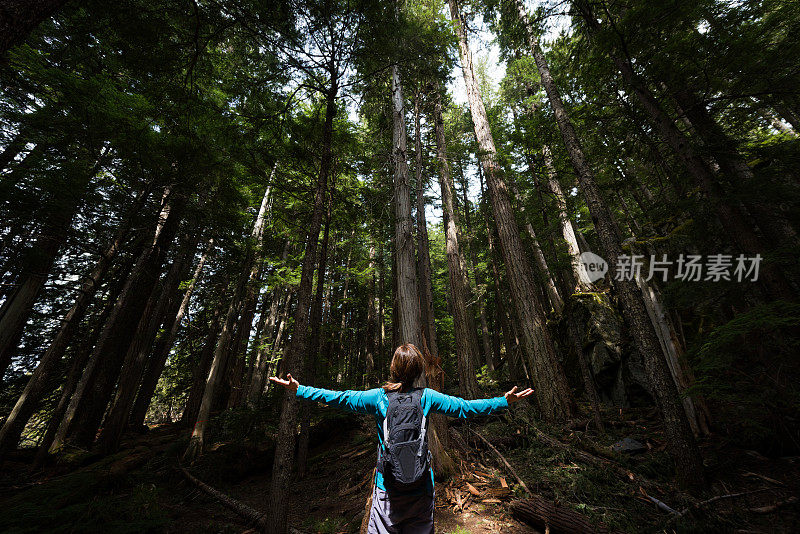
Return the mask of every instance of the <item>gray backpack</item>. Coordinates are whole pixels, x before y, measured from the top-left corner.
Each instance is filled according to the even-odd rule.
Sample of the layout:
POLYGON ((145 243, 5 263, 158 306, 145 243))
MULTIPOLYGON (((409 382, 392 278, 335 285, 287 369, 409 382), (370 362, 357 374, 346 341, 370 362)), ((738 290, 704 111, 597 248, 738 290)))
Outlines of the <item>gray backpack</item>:
POLYGON ((387 414, 383 424, 383 447, 379 446, 378 453, 377 470, 382 474, 387 491, 406 491, 418 489, 424 486, 431 464, 431 456, 427 441, 427 421, 421 405, 422 388, 416 388, 407 393, 387 392, 388 400, 387 414))

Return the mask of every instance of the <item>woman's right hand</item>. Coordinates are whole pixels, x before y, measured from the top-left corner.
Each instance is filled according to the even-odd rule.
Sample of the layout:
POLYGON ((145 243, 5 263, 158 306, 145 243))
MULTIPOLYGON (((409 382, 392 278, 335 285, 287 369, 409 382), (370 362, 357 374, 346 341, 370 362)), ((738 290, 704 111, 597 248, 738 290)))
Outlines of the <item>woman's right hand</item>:
POLYGON ((269 377, 269 380, 274 383, 278 384, 282 386, 288 391, 289 391, 295 395, 300 384, 297 380, 293 378, 291 374, 287 374, 287 379, 281 379, 277 376, 273 376, 269 377))

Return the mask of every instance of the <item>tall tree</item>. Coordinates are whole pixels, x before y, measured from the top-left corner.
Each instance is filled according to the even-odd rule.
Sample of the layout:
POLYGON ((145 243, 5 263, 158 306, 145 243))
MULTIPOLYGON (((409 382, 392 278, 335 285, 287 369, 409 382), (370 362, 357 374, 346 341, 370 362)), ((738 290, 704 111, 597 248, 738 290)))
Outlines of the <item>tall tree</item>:
POLYGON ((455 334, 457 363, 460 392, 466 398, 478 398, 478 388, 474 363, 477 359, 478 350, 474 327, 467 304, 467 292, 462 271, 457 215, 455 211, 453 185, 447 153, 447 147, 444 128, 440 90, 437 84, 434 90, 433 120, 439 166, 439 176, 442 204, 444 214, 446 247, 449 285, 455 334))
POLYGON ((458 39, 463 73, 476 137, 481 151, 481 162, 487 181, 502 252, 509 280, 515 310, 520 322, 525 352, 533 368, 532 373, 537 386, 535 390, 538 403, 543 415, 549 419, 558 419, 571 416, 576 409, 561 365, 556 355, 551 335, 546 328, 543 308, 535 291, 531 269, 524 254, 518 228, 510 202, 508 188, 497 160, 497 152, 475 73, 465 27, 457 0, 448 0, 451 16, 458 39))

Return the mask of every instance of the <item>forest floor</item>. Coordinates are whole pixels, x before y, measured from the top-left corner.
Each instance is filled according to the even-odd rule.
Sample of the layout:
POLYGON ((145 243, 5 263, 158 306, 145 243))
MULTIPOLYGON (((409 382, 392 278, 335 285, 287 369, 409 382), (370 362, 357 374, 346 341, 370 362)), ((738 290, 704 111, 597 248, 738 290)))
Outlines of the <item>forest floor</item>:
MULTIPOLYGON (((452 451, 460 472, 446 480, 436 480, 436 534, 507 533, 529 534, 539 531, 512 518, 510 501, 528 497, 515 478, 472 431, 487 438, 537 496, 585 516, 592 525, 627 532, 796 532, 800 530, 800 458, 767 458, 754 451, 737 449, 717 436, 715 448, 703 447, 712 486, 707 494, 693 498, 674 488, 660 430, 650 410, 633 410, 607 414, 608 434, 597 437, 583 420, 560 428, 543 428, 521 409, 502 419, 456 424, 452 451), (623 437, 635 438, 647 449, 633 456, 609 452, 608 446, 623 437), (691 510, 679 519, 657 507, 648 495, 679 511, 691 510), (565 447, 537 439, 536 429, 544 430, 565 447)), ((29 474, 30 451, 18 451, 1 467, 0 481, 0 532, 82 532, 255 533, 251 524, 190 483, 180 470, 180 455, 186 445, 189 431, 177 425, 161 425, 144 434, 127 436, 119 453, 101 459, 83 450, 65 455, 41 473, 29 474)), ((307 476, 291 485, 289 523, 305 533, 357 533, 370 489, 375 452, 374 422, 367 418, 326 412, 313 429, 307 476)), ((188 470, 201 481, 256 510, 266 510, 273 446, 233 440, 213 444, 188 470)))

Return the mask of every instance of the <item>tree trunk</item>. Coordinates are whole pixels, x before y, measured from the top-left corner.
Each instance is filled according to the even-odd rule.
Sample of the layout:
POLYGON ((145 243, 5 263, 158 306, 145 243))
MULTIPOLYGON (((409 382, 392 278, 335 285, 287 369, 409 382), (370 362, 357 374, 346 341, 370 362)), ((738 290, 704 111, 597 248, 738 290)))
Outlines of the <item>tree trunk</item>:
POLYGON ((108 291, 107 300, 100 313, 97 321, 88 330, 91 334, 79 344, 70 364, 70 369, 60 395, 58 404, 50 416, 45 433, 40 441, 34 463, 35 469, 43 466, 48 457, 60 426, 74 392, 83 373, 93 347, 100 335, 101 330, 114 308, 115 304, 124 288, 127 276, 133 266, 134 262, 130 260, 109 279, 114 281, 108 291))
MULTIPOLYGON (((751 185, 755 180, 752 170, 742 156, 736 142, 732 140, 707 110, 704 102, 700 101, 692 92, 685 88, 675 90, 665 85, 683 111, 697 134, 702 140, 703 144, 719 165, 722 172, 733 184, 741 186, 751 185)), ((781 213, 778 205, 767 205, 762 201, 752 198, 748 198, 743 201, 747 209, 752 215, 761 231, 770 241, 773 247, 797 246, 798 242, 797 232, 781 213)))
MULTIPOLYGON (((475 290, 477 302, 484 356, 484 362, 488 371, 494 371, 494 366, 492 346, 487 320, 486 309, 486 300, 485 295, 487 291, 485 282, 479 269, 475 248, 468 243, 467 246, 469 252, 470 262, 470 269, 474 278, 475 290)), ((465 220, 468 234, 472 235, 472 227, 470 223, 469 211, 466 200, 466 191, 469 187, 465 182, 464 186, 465 198, 465 220)), ((478 170, 480 176, 481 168, 478 164, 478 170)))
POLYGON ((502 251, 510 284, 514 307, 522 328, 522 337, 526 355, 533 368, 533 378, 536 384, 535 391, 540 410, 545 418, 552 420, 562 419, 571 416, 575 411, 575 406, 561 365, 556 355, 552 339, 546 328, 544 310, 536 294, 530 265, 524 255, 517 225, 508 195, 508 189, 496 158, 496 149, 474 71, 466 33, 456 0, 448 0, 451 15, 459 41, 462 67, 475 133, 481 152, 481 161, 487 181, 502 251))
MULTIPOLYGON (((333 121, 336 113, 336 98, 338 91, 338 80, 335 62, 331 61, 329 71, 331 84, 326 95, 326 110, 322 138, 322 154, 305 252, 301 272, 301 279, 297 294, 297 302, 292 339, 283 359, 283 369, 302 379, 303 364, 308 340, 309 312, 317 246, 325 208, 324 198, 333 157, 332 152, 333 121)), ((287 508, 290 482, 295 450, 298 401, 293 395, 283 394, 281 415, 276 440, 276 449, 272 477, 270 484, 269 513, 272 519, 268 529, 269 534, 285 534, 287 527, 287 508)))
POLYGON ((585 516, 568 508, 561 506, 537 496, 524 500, 513 501, 510 508, 513 516, 541 530, 554 534, 596 534, 616 532, 602 524, 591 523, 585 516))
POLYGON ((241 315, 238 326, 237 338, 234 344, 235 350, 229 357, 234 363, 231 375, 231 392, 228 401, 228 409, 239 405, 244 396, 243 387, 243 378, 246 350, 252 328, 252 324, 259 293, 259 282, 262 272, 264 231, 270 214, 271 200, 271 190, 277 167, 277 163, 273 168, 254 224, 248 244, 243 276, 247 276, 247 284, 243 299, 241 315))
POLYGON ((70 183, 63 184, 64 191, 59 191, 54 199, 47 208, 48 215, 35 243, 24 255, 22 271, 16 282, 16 287, 0 307, 0 380, 8 368, 37 299, 51 271, 59 250, 65 242, 74 217, 86 188, 99 169, 101 164, 99 159, 82 177, 70 183))
MULTIPOLYGON (((492 273, 495 296, 496 323, 500 323, 506 355, 505 359, 509 366, 509 378, 515 382, 519 377, 517 346, 508 323, 504 303, 505 288, 498 265, 499 261, 499 256, 494 244, 494 231, 489 222, 488 210, 484 209, 484 221, 490 258, 489 263, 492 273)), ((486 198, 485 193, 482 173, 479 172, 481 199, 486 198)), ((499 357, 499 348, 498 350, 498 364, 502 365, 503 361, 499 357)))
POLYGON ((75 333, 106 274, 122 243, 128 236, 134 216, 142 207, 149 193, 149 187, 139 195, 131 208, 121 222, 112 240, 103 252, 90 273, 84 280, 78 293, 75 302, 62 321, 61 327, 39 363, 0 431, 0 457, 8 450, 15 447, 26 424, 37 408, 44 392, 75 333))
POLYGON ((405 119, 405 102, 400 77, 400 71, 398 65, 393 65, 391 82, 393 118, 393 155, 395 170, 394 179, 395 227, 395 254, 397 266, 397 308, 395 312, 398 317, 398 344, 412 343, 421 348, 422 326, 420 312, 419 294, 414 252, 413 225, 411 211, 409 175, 407 164, 407 141, 405 119))
POLYGON ((161 286, 155 286, 154 291, 143 313, 132 342, 125 356, 119 378, 119 383, 108 413, 104 421, 97 447, 104 455, 116 451, 123 433, 127 425, 136 394, 139 388, 147 361, 160 326, 168 315, 170 304, 178 301, 181 281, 187 276, 199 241, 198 236, 192 237, 186 236, 182 250, 178 253, 161 286))
POLYGON ((365 373, 363 386, 366 390, 373 382, 373 377, 375 373, 376 356, 376 297, 375 293, 376 289, 375 258, 376 248, 374 243, 370 239, 369 251, 368 255, 369 261, 368 267, 369 273, 368 292, 367 297, 368 307, 367 312, 366 335, 365 373))
MULTIPOLYGON (((529 220, 526 220, 526 229, 531 239, 532 250, 535 262, 544 280, 545 291, 554 311, 559 314, 564 307, 564 302, 558 291, 554 277, 548 265, 537 236, 532 224, 529 220)), ((524 220, 526 219, 523 199, 514 180, 510 179, 511 188, 514 195, 517 200, 518 209, 524 220)))
POLYGON ((415 95, 414 102, 415 126, 415 146, 416 166, 415 170, 416 186, 417 234, 419 285, 419 299, 422 318, 423 331, 428 349, 435 360, 439 358, 437 342, 435 319, 433 309, 432 278, 429 245, 429 240, 426 217, 426 204, 424 195, 427 180, 423 180, 423 154, 420 125, 419 95, 415 95))
POLYGON ((640 278, 636 278, 649 316, 653 325, 672 377, 674 381, 688 420, 693 432, 697 436, 710 434, 710 419, 708 411, 703 400, 685 392, 695 383, 690 369, 684 359, 684 352, 682 346, 678 341, 677 334, 658 293, 654 287, 640 278))
MULTIPOLYGON (((283 352, 284 334, 286 330, 286 326, 289 318, 292 312, 292 300, 295 290, 290 290, 286 297, 284 307, 280 317, 276 336, 271 348, 270 357, 270 366, 266 375, 267 376, 278 374, 278 370, 281 360, 277 355, 283 352)), ((269 381, 264 387, 269 387, 269 381)))
MULTIPOLYGON (((622 304, 622 311, 629 324, 631 334, 644 360, 646 371, 657 403, 663 416, 668 449, 675 463, 678 477, 682 484, 696 488, 706 484, 701 456, 679 398, 636 281, 618 280, 616 285, 622 304)), ((555 115, 557 123, 584 195, 611 272, 617 272, 618 257, 623 253, 617 227, 607 206, 601 196, 592 171, 585 159, 584 153, 551 75, 549 67, 534 35, 533 30, 521 0, 514 0, 518 9, 519 19, 526 27, 529 45, 542 81, 555 115)))
POLYGON ((594 380, 590 370, 583 344, 583 339, 575 317, 572 316, 567 318, 569 331, 568 335, 571 339, 575 348, 577 361, 578 360, 581 373, 587 398, 590 404, 593 418, 598 431, 605 434, 605 429, 600 411, 600 402, 594 380))
MULTIPOLYGON (((285 286, 281 285, 273 290, 272 299, 265 325, 256 341, 256 353, 253 365, 253 372, 249 382, 248 405, 254 408, 264 388, 264 383, 267 369, 271 361, 273 337, 282 300, 287 293, 285 286)), ((282 265, 286 265, 291 242, 288 238, 285 243, 282 258, 282 265)))
POLYGON ((568 215, 567 211, 566 198, 561 188, 555 168, 550 148, 546 144, 542 151, 548 179, 548 186, 555 199, 558 210, 558 215, 562 236, 567 246, 567 250, 569 254, 572 271, 573 285, 572 290, 580 292, 591 290, 592 284, 580 259, 580 249, 571 219, 568 215))
POLYGON ((180 301, 175 301, 177 308, 166 315, 168 319, 165 325, 169 324, 169 329, 162 333, 155 346, 152 356, 148 362, 142 383, 136 397, 129 421, 129 426, 137 428, 143 425, 151 400, 171 350, 173 343, 189 305, 191 296, 202 273, 203 268, 213 246, 213 238, 208 241, 207 246, 199 260, 188 286, 185 291, 183 297, 180 301))
MULTIPOLYGON (((317 269, 317 284, 311 310, 311 332, 305 365, 304 379, 309 383, 314 383, 316 376, 316 367, 318 363, 322 325, 323 305, 331 213, 332 196, 328 195, 327 210, 317 269)), ((310 432, 310 403, 302 403, 300 410, 300 433, 298 442, 297 471, 298 477, 303 478, 306 473, 310 432)))
POLYGON ((460 393, 464 398, 473 399, 478 397, 479 389, 477 384, 474 363, 477 359, 478 349, 476 335, 468 314, 466 289, 460 261, 460 245, 458 237, 458 220, 455 212, 453 186, 448 158, 442 113, 441 95, 437 84, 435 92, 434 114, 433 118, 439 164, 442 207, 445 217, 445 233, 450 293, 456 345, 456 356, 459 378, 460 393))
POLYGON ((245 290, 246 280, 240 278, 237 282, 229 304, 219 337, 216 343, 208 375, 206 379, 201 400, 188 447, 184 454, 184 458, 189 461, 194 461, 203 451, 205 435, 214 402, 217 387, 222 379, 228 347, 235 325, 239 309, 238 304, 242 294, 245 290))
MULTIPOLYGON (((198 414, 205 389, 206 382, 213 359, 218 338, 221 326, 220 322, 221 312, 219 305, 213 305, 213 312, 208 331, 203 348, 192 370, 192 380, 188 395, 181 418, 181 424, 188 426, 195 423, 198 414)), ((222 285, 227 285, 227 280, 222 285)))

